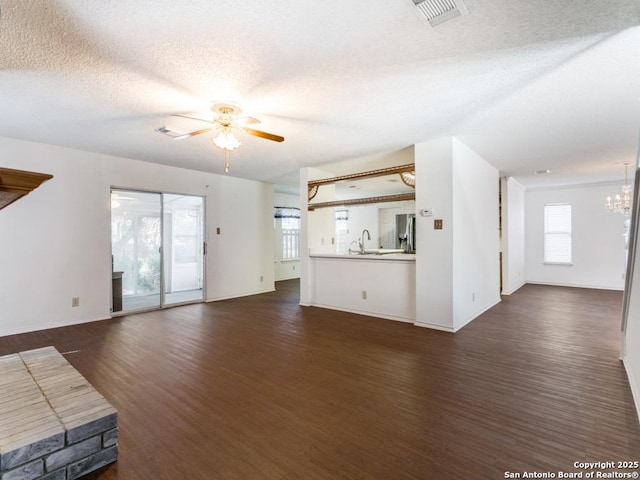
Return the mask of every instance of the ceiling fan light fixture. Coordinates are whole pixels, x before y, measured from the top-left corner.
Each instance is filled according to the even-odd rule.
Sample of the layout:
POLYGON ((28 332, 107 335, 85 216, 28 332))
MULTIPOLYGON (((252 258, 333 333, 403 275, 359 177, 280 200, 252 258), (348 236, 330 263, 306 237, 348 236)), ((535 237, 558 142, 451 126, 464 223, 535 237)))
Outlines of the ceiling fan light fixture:
POLYGON ((221 131, 216 137, 212 138, 212 142, 217 146, 222 149, 230 151, 233 150, 241 145, 241 143, 235 136, 231 131, 221 131))

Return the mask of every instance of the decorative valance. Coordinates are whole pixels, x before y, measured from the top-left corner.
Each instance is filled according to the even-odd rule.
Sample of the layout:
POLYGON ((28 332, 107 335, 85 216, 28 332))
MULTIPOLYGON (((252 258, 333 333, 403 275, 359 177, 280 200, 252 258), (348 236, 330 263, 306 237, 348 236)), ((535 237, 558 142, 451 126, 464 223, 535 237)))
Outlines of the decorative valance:
POLYGON ((276 206, 274 209, 274 218, 300 218, 300 209, 295 207, 280 207, 276 206))

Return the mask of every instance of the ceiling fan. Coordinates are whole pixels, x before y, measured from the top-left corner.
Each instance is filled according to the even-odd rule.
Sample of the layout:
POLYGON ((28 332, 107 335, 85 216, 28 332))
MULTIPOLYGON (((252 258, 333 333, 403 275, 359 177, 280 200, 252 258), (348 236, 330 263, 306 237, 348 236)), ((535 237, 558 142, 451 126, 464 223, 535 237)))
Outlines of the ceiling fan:
POLYGON ((233 133, 234 130, 240 130, 251 135, 277 142, 283 142, 285 137, 246 127, 249 125, 260 123, 260 120, 249 116, 242 116, 242 110, 237 106, 229 103, 215 102, 210 106, 214 116, 210 120, 179 114, 172 114, 171 116, 184 118, 210 124, 212 126, 189 132, 182 132, 163 125, 155 130, 158 132, 167 135, 175 140, 181 140, 212 131, 218 134, 212 138, 212 142, 217 146, 225 151, 225 172, 229 171, 229 152, 234 149, 240 146, 240 142, 233 133))

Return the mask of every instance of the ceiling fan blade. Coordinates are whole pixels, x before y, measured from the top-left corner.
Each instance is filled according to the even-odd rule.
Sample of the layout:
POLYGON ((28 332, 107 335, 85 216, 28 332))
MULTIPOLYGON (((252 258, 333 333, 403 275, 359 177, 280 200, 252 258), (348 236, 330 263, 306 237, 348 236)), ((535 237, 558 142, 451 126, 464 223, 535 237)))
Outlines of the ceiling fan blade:
POLYGON ((188 138, 201 134, 206 133, 212 130, 212 128, 206 128, 191 132, 190 132, 174 137, 175 140, 185 139, 188 138))
POLYGON ((265 132, 247 128, 242 129, 247 133, 258 137, 278 142, 282 142, 285 140, 284 137, 272 134, 265 132))
POLYGON ((207 128, 191 132, 187 132, 187 133, 176 131, 166 127, 167 126, 163 126, 156 129, 157 132, 162 133, 170 137, 175 140, 180 140, 204 133, 209 132, 213 128, 207 128))
POLYGON ((198 121, 207 123, 212 124, 216 123, 209 120, 189 116, 178 114, 173 114, 170 116, 185 118, 198 121))
POLYGON ((246 116, 244 117, 239 117, 235 119, 233 123, 241 127, 246 125, 255 124, 261 123, 261 121, 253 117, 246 116))

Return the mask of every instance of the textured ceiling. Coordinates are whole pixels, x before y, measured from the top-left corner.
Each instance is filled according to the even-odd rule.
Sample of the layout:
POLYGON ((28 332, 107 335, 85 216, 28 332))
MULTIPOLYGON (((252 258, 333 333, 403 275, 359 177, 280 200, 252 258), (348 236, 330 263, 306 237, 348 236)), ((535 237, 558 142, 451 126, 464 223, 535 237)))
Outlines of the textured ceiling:
POLYGON ((190 131, 203 125, 169 116, 173 113, 206 115, 211 100, 232 101, 263 122, 255 128, 284 136, 287 141, 279 144, 240 133, 243 145, 231 154, 231 175, 276 183, 298 180, 297 169, 364 157, 374 160, 377 156, 444 135, 456 135, 501 171, 528 186, 618 180, 623 174, 622 162, 635 162, 640 119, 640 0, 593 1, 541 0, 466 0, 469 14, 432 29, 419 15, 411 0, 130 0, 123 2, 100 0, 0 0, 0 136, 13 137, 222 174, 223 155, 206 134, 177 142, 153 130, 163 124, 190 131), (535 177, 531 171, 550 168, 551 175, 535 177))

